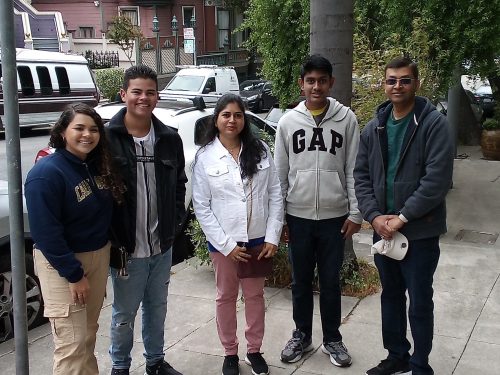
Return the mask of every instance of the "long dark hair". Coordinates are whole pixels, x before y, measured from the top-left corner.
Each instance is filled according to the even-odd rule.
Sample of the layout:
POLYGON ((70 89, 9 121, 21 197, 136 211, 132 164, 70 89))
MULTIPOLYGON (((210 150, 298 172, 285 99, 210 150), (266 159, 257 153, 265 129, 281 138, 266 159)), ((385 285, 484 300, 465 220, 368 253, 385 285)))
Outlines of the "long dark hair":
POLYGON ((236 103, 244 115, 244 126, 239 136, 243 146, 240 157, 240 165, 242 178, 251 178, 257 171, 257 165, 262 159, 267 157, 267 151, 262 141, 255 136, 251 129, 245 110, 244 104, 241 97, 234 94, 229 93, 224 95, 217 101, 211 121, 209 121, 208 126, 201 142, 201 149, 197 152, 202 152, 207 145, 212 143, 219 134, 219 130, 216 125, 220 113, 231 103, 236 103))
POLYGON ((97 145, 88 155, 88 160, 95 160, 98 171, 107 187, 110 189, 114 199, 119 203, 122 201, 123 195, 125 188, 121 180, 112 168, 110 155, 104 130, 104 125, 101 117, 92 107, 82 103, 68 106, 63 112, 51 130, 49 144, 49 146, 58 149, 63 149, 67 146, 63 137, 63 133, 76 116, 76 114, 81 114, 86 115, 92 118, 98 129, 100 137, 97 145))

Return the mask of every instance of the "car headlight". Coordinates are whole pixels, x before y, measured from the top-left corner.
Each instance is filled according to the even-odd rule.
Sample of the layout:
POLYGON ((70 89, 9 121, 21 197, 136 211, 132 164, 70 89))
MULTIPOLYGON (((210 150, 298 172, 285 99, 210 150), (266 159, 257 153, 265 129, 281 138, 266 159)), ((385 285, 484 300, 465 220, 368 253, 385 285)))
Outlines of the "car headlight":
POLYGON ((249 101, 254 100, 258 98, 258 95, 253 95, 251 96, 250 96, 246 99, 249 101))

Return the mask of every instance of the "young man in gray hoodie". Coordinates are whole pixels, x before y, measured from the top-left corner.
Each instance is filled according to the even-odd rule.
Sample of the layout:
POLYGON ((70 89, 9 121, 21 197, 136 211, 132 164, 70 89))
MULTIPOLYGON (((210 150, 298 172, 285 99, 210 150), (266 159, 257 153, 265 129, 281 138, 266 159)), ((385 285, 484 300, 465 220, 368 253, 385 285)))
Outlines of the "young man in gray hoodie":
POLYGON ((342 367, 349 366, 352 361, 339 330, 341 319, 340 269, 343 262, 344 240, 359 230, 362 219, 355 196, 353 172, 359 141, 359 131, 356 117, 351 110, 334 99, 328 97, 335 80, 332 74, 332 65, 327 59, 319 55, 312 55, 303 63, 299 85, 307 98, 282 117, 278 124, 275 148, 275 161, 285 201, 286 223, 283 232, 289 237, 289 257, 292 268, 293 317, 296 328, 281 354, 281 361, 291 363, 298 361, 305 352, 312 350, 313 286, 314 271, 317 266, 320 286, 320 307, 323 335, 322 351, 329 356, 334 365, 342 367))

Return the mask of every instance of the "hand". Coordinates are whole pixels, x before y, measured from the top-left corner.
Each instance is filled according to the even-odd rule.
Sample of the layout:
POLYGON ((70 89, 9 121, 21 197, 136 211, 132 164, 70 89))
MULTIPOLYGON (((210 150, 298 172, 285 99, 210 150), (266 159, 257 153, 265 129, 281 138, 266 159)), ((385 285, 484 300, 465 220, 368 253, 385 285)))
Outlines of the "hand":
POLYGON ((387 221, 387 225, 390 227, 393 232, 397 231, 403 227, 405 223, 397 216, 394 218, 392 218, 387 221))
POLYGON ((375 218, 372 222, 372 226, 375 231, 382 239, 386 239, 388 240, 392 239, 392 235, 393 231, 391 227, 389 227, 388 223, 391 219, 398 218, 398 216, 396 215, 380 215, 375 218))
POLYGON ((275 245, 270 243, 265 242, 264 246, 258 257, 258 261, 259 260, 264 257, 267 258, 273 257, 277 251, 278 250, 278 246, 275 245))
POLYGON ((69 287, 70 291, 73 301, 73 303, 78 304, 85 305, 89 295, 90 291, 90 285, 88 280, 85 274, 78 282, 74 283, 69 283, 69 287))
POLYGON ((229 256, 229 258, 235 262, 240 262, 240 261, 245 263, 248 262, 247 258, 248 260, 252 256, 246 253, 246 249, 245 247, 241 247, 237 245, 231 252, 228 256, 229 256))
POLYGON ((341 232, 344 236, 342 237, 345 239, 352 237, 353 234, 359 232, 360 228, 361 228, 361 224, 357 224, 353 222, 348 219, 347 218, 342 227, 341 232))
POLYGON ((282 243, 288 243, 289 241, 289 230, 288 225, 285 224, 283 227, 281 235, 280 240, 282 243))

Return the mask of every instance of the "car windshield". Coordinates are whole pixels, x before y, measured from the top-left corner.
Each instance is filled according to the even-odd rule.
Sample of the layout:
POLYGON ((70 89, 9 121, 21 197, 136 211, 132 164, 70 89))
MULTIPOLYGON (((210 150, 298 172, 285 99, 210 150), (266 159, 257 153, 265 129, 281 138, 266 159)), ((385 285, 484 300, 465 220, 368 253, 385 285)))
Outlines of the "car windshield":
POLYGON ((176 75, 171 81, 165 88, 166 91, 193 91, 197 92, 200 91, 202 85, 204 80, 203 76, 180 75, 176 75))
POLYGON ((487 95, 492 95, 492 90, 491 86, 485 86, 487 85, 479 87, 476 91, 476 94, 487 95))
POLYGON ((247 83, 243 82, 240 88, 241 91, 252 91, 261 90, 265 83, 266 82, 249 82, 247 83))
POLYGON ((269 121, 277 123, 281 117, 282 117, 285 112, 289 111, 289 109, 283 110, 279 108, 273 108, 268 114, 265 119, 269 121))

